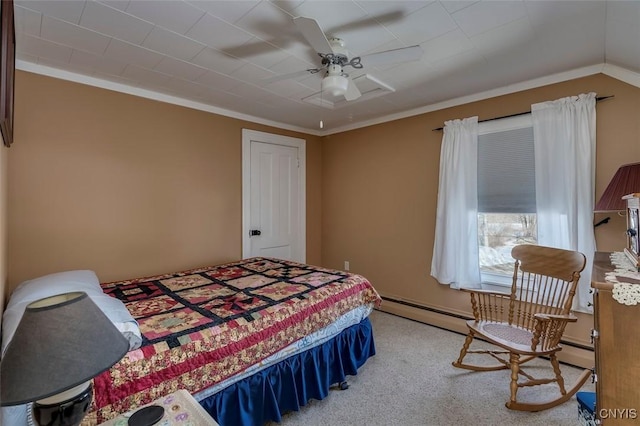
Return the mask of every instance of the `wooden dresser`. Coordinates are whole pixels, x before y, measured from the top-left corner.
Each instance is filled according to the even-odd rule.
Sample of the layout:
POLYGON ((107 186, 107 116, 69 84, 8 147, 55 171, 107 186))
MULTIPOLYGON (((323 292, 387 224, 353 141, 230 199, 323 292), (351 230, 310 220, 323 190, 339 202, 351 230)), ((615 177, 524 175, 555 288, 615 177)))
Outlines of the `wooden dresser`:
MULTIPOLYGON (((605 273, 615 270, 610 261, 610 253, 598 252, 595 255, 592 278, 592 287, 594 291, 594 335, 596 387, 596 416, 604 424, 640 424, 640 305, 627 306, 619 303, 612 297, 613 283, 605 281, 605 273)), ((632 280, 624 278, 620 281, 631 282, 632 280)))

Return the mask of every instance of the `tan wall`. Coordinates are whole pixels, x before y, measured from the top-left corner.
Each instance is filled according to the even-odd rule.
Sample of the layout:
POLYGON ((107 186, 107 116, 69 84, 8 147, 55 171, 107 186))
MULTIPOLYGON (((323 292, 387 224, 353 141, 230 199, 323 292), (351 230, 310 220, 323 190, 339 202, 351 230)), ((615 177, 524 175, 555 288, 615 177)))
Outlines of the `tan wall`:
MULTIPOLYGON (((451 108, 327 137, 323 139, 322 260, 326 267, 342 268, 345 260, 350 261, 351 270, 367 276, 382 295, 449 312, 470 315, 468 296, 436 282, 430 275, 430 269, 434 236, 440 152, 442 132, 431 130, 442 126, 445 120, 477 115, 482 119, 528 111, 532 103, 593 91, 601 95, 615 95, 614 99, 597 103, 597 150, 596 197, 601 194, 620 164, 640 161, 640 134, 638 120, 640 116, 640 89, 602 75, 598 75, 451 108)), ((621 250, 624 245, 624 219, 613 215, 613 221, 596 230, 598 249, 602 251, 621 250)), ((565 334, 570 338, 587 345, 589 331, 592 326, 592 315, 580 315, 579 323, 565 334)), ((398 306, 384 302, 383 306, 398 311, 398 306)), ((414 318, 426 314, 414 309, 414 318)), ((411 309, 404 307, 402 313, 411 315, 411 309)), ((594 222, 605 216, 596 215, 594 222)))
POLYGON ((8 274, 9 290, 26 279, 57 271, 82 268, 93 269, 103 281, 134 277, 235 260, 241 258, 241 179, 242 127, 302 138, 307 140, 307 262, 319 264, 321 260, 321 146, 319 137, 269 127, 213 114, 29 73, 17 71, 16 80, 15 144, 9 150, 8 242, 10 247, 8 274))
MULTIPOLYGON (((469 104, 323 138, 291 132, 19 71, 16 82, 16 142, 9 151, 8 245, 8 291, 24 279, 56 271, 79 268, 94 268, 103 281, 175 270, 235 259, 241 256, 241 131, 243 127, 307 139, 307 262, 342 269, 344 260, 350 260, 352 271, 368 276, 382 295, 461 315, 470 315, 467 297, 438 283, 429 276, 434 231, 441 132, 431 131, 450 119, 478 115, 482 119, 528 110, 533 103, 589 91, 616 97, 598 104, 597 197, 601 193, 619 165, 640 160, 640 135, 637 118, 640 112, 640 89, 601 75, 594 76, 469 104)), ((624 244, 624 218, 612 215, 612 221, 596 230, 598 248, 603 251, 619 250, 624 244)), ((579 323, 568 331, 569 338, 585 345, 593 317, 581 314, 579 323)), ((405 309, 406 316, 425 316, 424 311, 405 309)), ((382 308, 403 310, 386 301, 382 308)), ((606 215, 595 215, 596 222, 606 215)))

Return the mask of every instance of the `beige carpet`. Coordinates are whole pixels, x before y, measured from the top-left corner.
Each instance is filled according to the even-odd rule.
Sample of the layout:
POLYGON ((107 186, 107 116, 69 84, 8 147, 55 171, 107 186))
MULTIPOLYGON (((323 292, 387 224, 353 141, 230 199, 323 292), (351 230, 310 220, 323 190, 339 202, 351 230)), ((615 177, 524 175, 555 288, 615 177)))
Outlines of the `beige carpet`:
MULTIPOLYGON (((346 425, 460 425, 578 425, 578 411, 575 396, 565 404, 542 412, 528 413, 509 410, 503 405, 509 397, 509 371, 483 372, 471 372, 455 368, 450 364, 458 355, 464 336, 375 310, 371 315, 377 352, 359 371, 358 375, 349 378, 350 388, 344 391, 335 389, 322 401, 311 400, 301 411, 286 414, 280 424, 288 426, 299 425, 311 426, 346 425)), ((550 395, 557 393, 557 384, 519 390, 519 396, 546 399, 542 394, 547 388, 550 395)), ((568 388, 583 370, 562 364, 562 369, 568 388)), ((532 372, 544 371, 553 374, 546 362, 536 360, 532 372)), ((589 383, 581 389, 593 391, 593 385, 589 383)))

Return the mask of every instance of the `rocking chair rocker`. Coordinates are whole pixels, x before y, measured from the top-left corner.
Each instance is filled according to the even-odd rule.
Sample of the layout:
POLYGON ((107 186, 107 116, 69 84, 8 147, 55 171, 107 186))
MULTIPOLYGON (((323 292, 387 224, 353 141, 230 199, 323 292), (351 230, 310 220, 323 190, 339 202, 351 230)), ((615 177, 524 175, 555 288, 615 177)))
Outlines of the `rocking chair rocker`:
POLYGON ((516 260, 510 294, 490 291, 463 289, 470 293, 474 319, 467 322, 469 331, 457 360, 451 364, 455 367, 477 371, 511 370, 510 399, 505 405, 510 409, 525 411, 539 411, 554 407, 569 400, 576 391, 581 388, 591 374, 591 370, 586 369, 570 389, 566 390, 556 353, 561 350, 560 341, 567 323, 578 320, 571 313, 572 301, 581 272, 585 266, 585 256, 578 252, 533 245, 520 245, 513 248, 512 257, 516 260), (544 402, 521 402, 517 400, 518 388, 556 382, 561 392, 557 398, 544 402), (556 377, 537 379, 522 370, 522 364, 541 356, 549 359, 556 377), (469 364, 462 362, 468 353, 487 354, 499 361, 498 365, 489 366, 469 364), (494 350, 468 350, 475 336, 498 347, 494 350), (519 375, 525 376, 526 381, 520 382, 519 375))

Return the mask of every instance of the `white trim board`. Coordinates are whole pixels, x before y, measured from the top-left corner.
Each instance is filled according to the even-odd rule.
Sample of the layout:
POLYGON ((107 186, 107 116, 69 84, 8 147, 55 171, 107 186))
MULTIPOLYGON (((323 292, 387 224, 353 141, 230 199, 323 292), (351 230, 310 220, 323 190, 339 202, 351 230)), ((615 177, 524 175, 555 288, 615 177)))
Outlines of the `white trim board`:
POLYGON ((622 67, 606 63, 597 64, 505 86, 498 88, 433 104, 410 110, 336 128, 322 131, 310 128, 304 128, 261 118, 209 105, 136 87, 58 69, 17 59, 16 64, 17 69, 102 88, 204 111, 251 122, 299 132, 317 136, 326 136, 396 120, 495 97, 601 73, 640 88, 640 74, 622 67))

